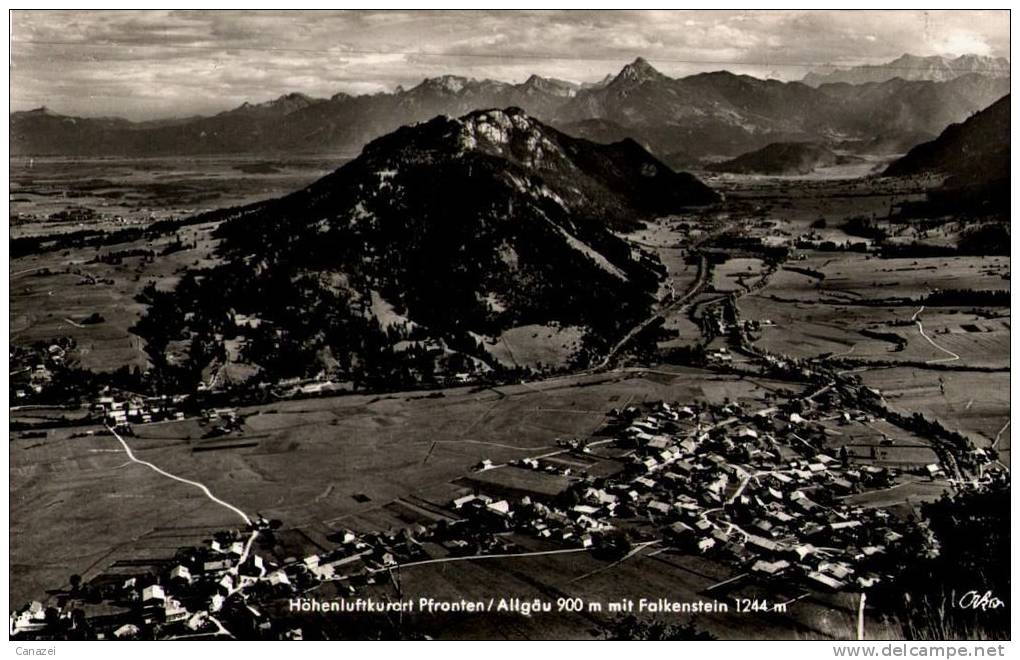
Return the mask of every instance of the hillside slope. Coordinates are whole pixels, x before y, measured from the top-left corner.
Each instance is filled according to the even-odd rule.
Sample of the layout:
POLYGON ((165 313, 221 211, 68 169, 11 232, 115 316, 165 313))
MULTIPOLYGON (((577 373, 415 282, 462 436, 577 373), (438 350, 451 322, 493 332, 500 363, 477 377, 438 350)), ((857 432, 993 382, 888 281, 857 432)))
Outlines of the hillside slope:
POLYGON ((886 176, 903 176, 933 172, 966 177, 978 177, 996 174, 1004 169, 1008 174, 1010 111, 1010 96, 1006 95, 984 110, 975 114, 964 122, 947 127, 936 139, 916 146, 904 156, 890 164, 885 172, 886 176))
POLYGON ((771 175, 787 175, 808 174, 821 167, 828 167, 845 162, 845 157, 841 157, 823 144, 806 142, 771 143, 761 149, 741 155, 736 158, 706 167, 707 170, 716 172, 771 175))
POLYGON ((1006 95, 992 105, 961 123, 950 125, 937 139, 916 146, 886 169, 884 176, 909 176, 927 174, 939 174, 947 177, 941 188, 931 192, 929 196, 931 205, 948 212, 958 208, 970 213, 1007 213, 1009 208, 1010 144, 1010 96, 1006 95))

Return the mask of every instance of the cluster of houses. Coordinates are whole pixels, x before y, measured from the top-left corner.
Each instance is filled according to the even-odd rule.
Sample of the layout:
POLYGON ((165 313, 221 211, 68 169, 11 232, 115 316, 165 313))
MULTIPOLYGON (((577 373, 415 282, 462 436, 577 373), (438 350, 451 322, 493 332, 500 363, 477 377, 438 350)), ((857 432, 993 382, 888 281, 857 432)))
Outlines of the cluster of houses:
POLYGON ((34 395, 42 394, 48 385, 52 382, 54 370, 65 364, 67 352, 75 347, 75 341, 68 337, 62 337, 50 343, 36 344, 30 347, 17 347, 12 344, 9 355, 11 389, 14 400, 28 399, 34 395))
MULTIPOLYGON (((484 463, 480 466, 485 478, 476 478, 476 492, 453 501, 453 508, 470 518, 570 545, 597 548, 615 530, 625 530, 634 537, 656 538, 686 552, 704 553, 764 577, 798 578, 811 588, 837 591, 867 588, 882 579, 883 554, 904 537, 901 522, 882 509, 845 505, 842 498, 864 490, 891 486, 895 470, 852 463, 844 450, 833 455, 825 451, 825 432, 804 407, 795 405, 749 413, 736 404, 698 408, 660 403, 645 411, 634 406, 614 412, 617 422, 615 446, 623 451, 624 469, 611 477, 593 478, 535 459, 523 459, 499 468, 484 463), (572 480, 557 493, 541 493, 515 473, 525 470, 572 480), (504 486, 503 481, 514 483, 518 497, 504 486)), ((590 447, 582 445, 573 450, 590 454, 590 447)))
POLYGON ((67 207, 66 209, 54 212, 50 214, 46 219, 52 222, 80 223, 90 222, 100 218, 100 214, 88 207, 67 207))
POLYGON ((10 616, 11 637, 43 639, 166 639, 225 635, 248 637, 260 630, 267 631, 271 628, 268 617, 259 611, 256 600, 261 597, 291 593, 288 575, 280 567, 275 567, 251 548, 255 533, 268 528, 268 521, 260 519, 243 532, 229 531, 217 533, 207 547, 181 549, 174 560, 157 572, 128 576, 102 575, 84 585, 72 582, 71 589, 54 598, 48 607, 35 601, 10 616))
POLYGON ((170 420, 184 420, 185 414, 181 408, 188 398, 184 395, 144 396, 130 394, 124 395, 107 394, 97 398, 92 407, 92 412, 102 418, 105 423, 116 429, 125 429, 131 424, 139 424, 170 420))
POLYGON ((882 577, 870 568, 880 566, 881 561, 870 561, 902 538, 898 522, 882 509, 866 509, 845 504, 843 498, 861 490, 888 487, 895 475, 885 468, 851 463, 845 450, 827 454, 825 429, 811 420, 812 412, 798 402, 750 413, 737 404, 727 404, 709 412, 715 422, 706 425, 704 411, 661 403, 645 415, 634 409, 621 413, 625 425, 620 442, 633 447, 627 497, 636 512, 654 521, 673 544, 689 550, 720 555, 756 573, 768 576, 800 577, 812 587, 836 590, 868 587, 882 577))
MULTIPOLYGON (((91 407, 91 413, 119 432, 130 434, 130 425, 183 420, 187 417, 186 409, 192 405, 188 395, 145 396, 129 393, 117 393, 109 391, 94 401, 91 407)), ((210 434, 223 434, 239 429, 242 421, 235 407, 220 407, 202 410, 199 416, 204 424, 211 428, 210 434)))
POLYGON ((454 508, 474 522, 492 530, 501 531, 513 529, 569 546, 587 548, 597 544, 602 538, 601 533, 614 529, 611 525, 598 518, 599 508, 588 504, 562 505, 526 496, 516 501, 508 498, 498 499, 481 493, 466 495, 454 501, 454 508))
POLYGON ((101 575, 52 598, 49 605, 33 602, 10 615, 10 636, 20 639, 174 639, 228 637, 240 639, 303 639, 303 630, 290 621, 273 617, 275 604, 331 584, 340 596, 381 583, 390 584, 390 572, 399 565, 438 557, 510 551, 509 543, 478 524, 452 517, 442 525, 415 525, 385 533, 358 534, 342 529, 328 537, 336 545, 326 552, 277 560, 259 546, 258 535, 271 536, 278 524, 259 518, 246 529, 218 532, 205 546, 181 549, 157 571, 125 576, 101 575))

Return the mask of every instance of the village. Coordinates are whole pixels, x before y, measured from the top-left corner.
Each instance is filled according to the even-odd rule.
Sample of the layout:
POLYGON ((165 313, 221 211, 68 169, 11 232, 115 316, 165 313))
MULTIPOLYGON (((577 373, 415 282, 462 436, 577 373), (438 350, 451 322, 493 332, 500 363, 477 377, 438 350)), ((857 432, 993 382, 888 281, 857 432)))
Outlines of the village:
MULTIPOLYGON (((947 489, 979 489, 1009 477, 990 461, 972 454, 954 462, 953 472, 972 471, 973 478, 953 478, 939 462, 912 469, 880 467, 842 447, 833 451, 829 426, 873 420, 873 413, 844 406, 835 388, 828 386, 754 411, 737 403, 651 402, 608 411, 606 423, 596 436, 563 440, 556 452, 497 465, 486 459, 459 481, 466 493, 448 503, 448 520, 367 534, 340 528, 330 537, 336 546, 328 551, 301 557, 279 557, 261 548, 284 523, 257 515, 245 528, 218 532, 202 546, 183 548, 160 569, 118 578, 103 575, 86 583, 72 575, 70 589, 11 613, 10 634, 18 639, 161 639, 203 637, 302 639, 300 615, 274 617, 281 604, 316 592, 328 583, 339 600, 353 599, 366 592, 399 587, 399 569, 411 565, 527 552, 514 539, 530 536, 562 549, 588 552, 611 565, 653 545, 721 561, 764 585, 796 583, 807 592, 864 592, 890 578, 888 555, 937 555, 938 545, 921 522, 894 515, 882 507, 849 503, 854 494, 889 490, 916 478, 945 484, 947 489), (582 458, 615 467, 588 471, 563 466, 562 456, 582 458)), ((162 413, 151 406, 144 413, 112 399, 97 402, 110 425, 129 433, 131 420, 162 413)), ((229 429, 237 414, 225 409, 207 411, 207 421, 229 429)))

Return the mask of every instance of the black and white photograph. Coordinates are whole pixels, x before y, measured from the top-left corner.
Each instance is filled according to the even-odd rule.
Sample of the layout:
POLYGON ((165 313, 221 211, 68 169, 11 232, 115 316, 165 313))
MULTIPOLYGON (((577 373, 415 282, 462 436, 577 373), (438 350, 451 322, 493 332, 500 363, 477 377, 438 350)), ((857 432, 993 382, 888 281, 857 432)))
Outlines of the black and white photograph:
POLYGON ((972 657, 1005 656, 1011 640, 1010 9, 683 9, 24 9, 9 9, 8 257, 9 305, 9 648, 12 655, 66 655, 133 642, 189 641, 209 658, 208 641, 631 641, 820 643, 810 657, 936 655, 946 641, 972 657))

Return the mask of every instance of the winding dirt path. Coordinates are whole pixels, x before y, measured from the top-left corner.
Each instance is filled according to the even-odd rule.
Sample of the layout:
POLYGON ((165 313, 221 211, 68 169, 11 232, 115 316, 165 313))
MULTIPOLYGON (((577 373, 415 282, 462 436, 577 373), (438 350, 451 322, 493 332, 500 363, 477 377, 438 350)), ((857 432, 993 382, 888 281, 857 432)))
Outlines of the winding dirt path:
MULTIPOLYGON (((190 485, 199 489, 213 502, 228 509, 239 516, 247 525, 251 525, 251 520, 246 513, 237 507, 213 495, 207 486, 199 482, 180 477, 166 471, 150 462, 137 458, 125 440, 111 427, 107 425, 107 428, 111 433, 120 443, 131 461, 147 467, 160 474, 176 481, 190 485)), ((248 548, 250 547, 252 539, 249 539, 248 548)))
POLYGON ((930 364, 960 360, 960 356, 936 343, 930 336, 925 333, 922 322, 918 317, 925 308, 923 304, 914 314, 911 319, 916 325, 921 336, 936 349, 948 355, 950 357, 930 360, 926 362, 930 364))

